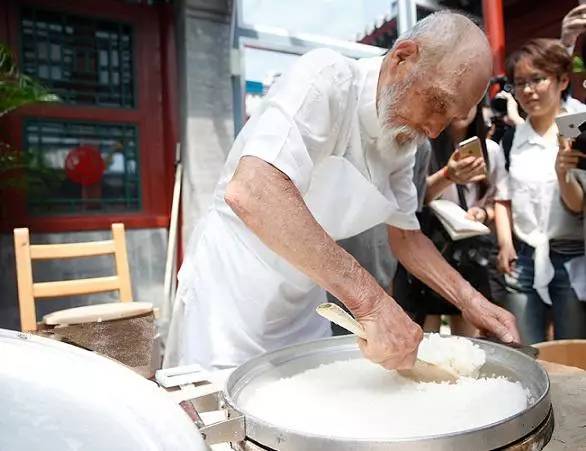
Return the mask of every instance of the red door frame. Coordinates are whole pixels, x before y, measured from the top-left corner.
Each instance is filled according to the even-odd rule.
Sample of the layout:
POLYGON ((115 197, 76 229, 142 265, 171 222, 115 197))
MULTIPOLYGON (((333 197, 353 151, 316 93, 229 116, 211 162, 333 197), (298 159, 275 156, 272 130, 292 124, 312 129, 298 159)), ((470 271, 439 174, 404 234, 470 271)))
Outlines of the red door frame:
MULTIPOLYGON (((505 35, 503 5, 502 0, 483 0, 483 19, 486 33, 492 50, 493 58, 493 76, 499 76, 504 75, 505 71, 505 35)), ((490 90, 490 95, 493 96, 498 92, 498 85, 493 85, 490 90)))
POLYGON ((5 200, 9 209, 9 219, 0 224, 2 230, 10 230, 15 227, 25 226, 36 232, 61 232, 77 230, 100 230, 109 229, 112 222, 123 222, 129 228, 168 227, 175 147, 178 135, 177 83, 174 15, 171 5, 150 6, 137 4, 128 4, 115 0, 86 0, 82 2, 72 2, 67 0, 21 1, 14 0, 0 4, 0 23, 6 23, 7 27, 0 27, 0 39, 13 49, 18 60, 19 38, 19 9, 22 4, 87 16, 96 16, 131 24, 134 32, 136 103, 135 108, 110 108, 80 105, 46 104, 33 105, 18 109, 4 117, 1 125, 10 132, 7 141, 18 149, 23 142, 22 129, 23 120, 28 117, 130 123, 137 125, 139 137, 141 194, 141 211, 135 213, 49 216, 29 216, 26 211, 26 200, 21 192, 5 200))

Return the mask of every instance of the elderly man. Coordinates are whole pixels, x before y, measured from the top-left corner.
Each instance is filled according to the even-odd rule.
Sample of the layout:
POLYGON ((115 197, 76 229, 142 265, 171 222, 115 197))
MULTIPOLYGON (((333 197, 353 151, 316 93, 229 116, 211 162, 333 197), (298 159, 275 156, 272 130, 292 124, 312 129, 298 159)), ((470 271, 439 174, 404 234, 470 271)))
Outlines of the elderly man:
POLYGON ((194 232, 179 276, 180 284, 169 338, 165 366, 198 363, 205 368, 223 368, 236 365, 260 353, 299 342, 331 335, 330 323, 314 313, 315 307, 325 300, 325 289, 342 301, 366 329, 367 339, 359 341, 363 355, 387 368, 407 368, 413 365, 423 332, 416 324, 336 240, 353 236, 379 223, 387 224, 392 251, 407 269, 461 309, 465 318, 481 329, 505 341, 519 340, 513 316, 487 301, 451 268, 421 232, 416 217, 417 195, 411 179, 416 143, 424 137, 436 137, 453 119, 465 117, 484 95, 491 72, 491 54, 485 35, 467 17, 443 11, 427 17, 399 39, 386 56, 355 61, 328 49, 314 50, 299 58, 294 67, 273 86, 265 101, 236 138, 208 212, 194 232))

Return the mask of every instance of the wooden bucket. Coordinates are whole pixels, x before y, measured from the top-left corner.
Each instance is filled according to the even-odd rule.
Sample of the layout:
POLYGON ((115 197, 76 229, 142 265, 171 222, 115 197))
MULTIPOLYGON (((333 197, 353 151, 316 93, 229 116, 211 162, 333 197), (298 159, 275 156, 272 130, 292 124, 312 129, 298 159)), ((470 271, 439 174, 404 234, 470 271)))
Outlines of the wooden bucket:
POLYGON ((118 361, 129 367, 146 378, 152 378, 159 367, 159 353, 154 314, 152 304, 140 302, 116 302, 81 307, 63 310, 46 315, 43 319, 45 326, 45 332, 57 339, 98 353, 118 361))
POLYGON ((533 345, 535 347, 539 349, 539 359, 546 361, 579 368, 586 370, 586 339, 576 339, 574 340, 557 340, 538 343, 533 345))

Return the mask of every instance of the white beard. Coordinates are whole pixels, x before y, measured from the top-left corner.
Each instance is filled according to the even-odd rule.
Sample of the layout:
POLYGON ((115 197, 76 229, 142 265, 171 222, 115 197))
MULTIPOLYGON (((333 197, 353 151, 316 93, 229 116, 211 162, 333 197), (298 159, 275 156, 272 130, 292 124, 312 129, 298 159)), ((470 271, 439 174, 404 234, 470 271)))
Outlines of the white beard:
POLYGON ((399 93, 407 87, 402 84, 399 86, 394 86, 386 87, 381 90, 380 97, 378 101, 378 110, 379 124, 381 128, 381 134, 378 147, 381 151, 390 148, 395 148, 398 152, 402 152, 422 143, 427 137, 413 128, 407 125, 391 125, 394 121, 394 113, 395 107, 403 101, 403 96, 399 93))

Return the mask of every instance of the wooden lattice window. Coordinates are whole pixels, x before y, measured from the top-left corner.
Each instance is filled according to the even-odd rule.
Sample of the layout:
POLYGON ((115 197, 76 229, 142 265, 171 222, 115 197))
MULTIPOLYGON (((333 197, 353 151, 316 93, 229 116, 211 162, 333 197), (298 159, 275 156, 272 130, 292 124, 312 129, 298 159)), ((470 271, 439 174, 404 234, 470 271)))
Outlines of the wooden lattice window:
POLYGON ((22 69, 25 73, 38 79, 68 103, 130 108, 135 107, 134 79, 133 32, 131 25, 94 18, 72 15, 62 12, 44 10, 31 7, 22 7, 21 12, 21 49, 22 69))
POLYGON ((29 173, 27 202, 29 214, 93 213, 116 212, 138 210, 141 204, 140 199, 139 167, 137 135, 136 127, 132 125, 113 124, 37 119, 27 119, 24 123, 24 132, 25 148, 33 167, 38 169, 29 173))
POLYGON ((177 139, 177 115, 175 99, 177 88, 174 21, 175 10, 172 4, 108 0, 0 0, 0 40, 13 50, 20 70, 36 79, 60 97, 60 102, 31 104, 13 111, 0 119, 0 135, 10 146, 28 159, 23 169, 14 170, 14 177, 25 182, 2 190, 0 206, 0 231, 25 225, 35 232, 55 232, 109 229, 112 222, 122 222, 129 228, 168 227, 174 156, 177 139), (75 169, 77 161, 85 161, 75 169))

